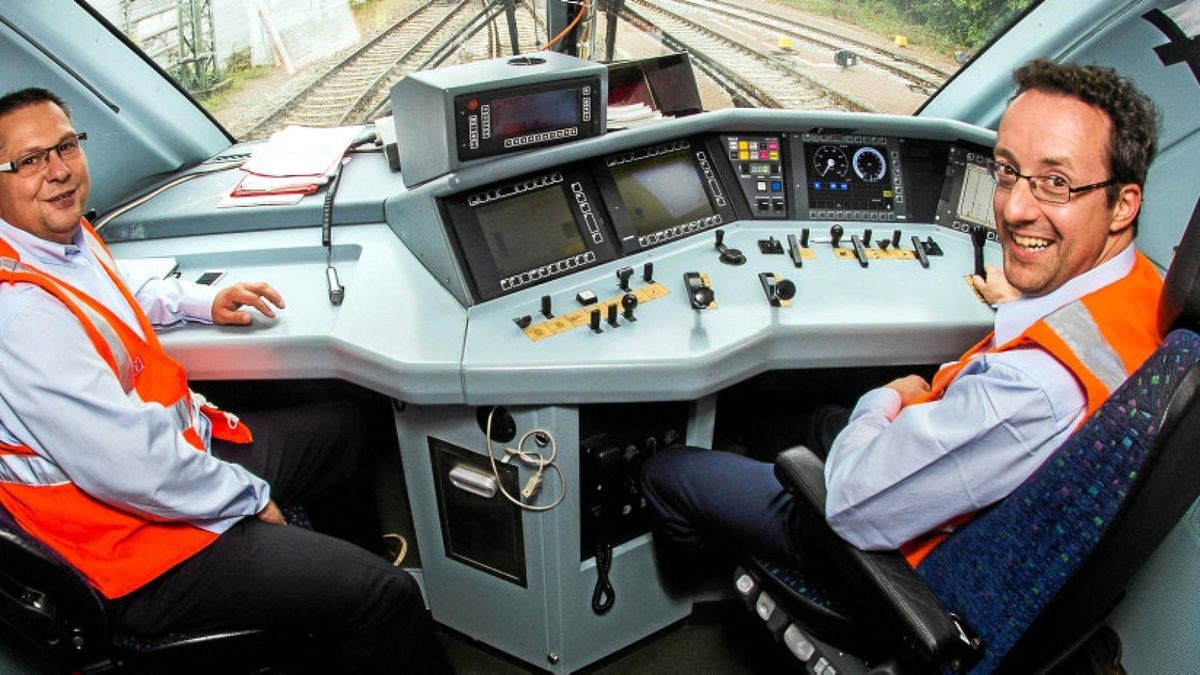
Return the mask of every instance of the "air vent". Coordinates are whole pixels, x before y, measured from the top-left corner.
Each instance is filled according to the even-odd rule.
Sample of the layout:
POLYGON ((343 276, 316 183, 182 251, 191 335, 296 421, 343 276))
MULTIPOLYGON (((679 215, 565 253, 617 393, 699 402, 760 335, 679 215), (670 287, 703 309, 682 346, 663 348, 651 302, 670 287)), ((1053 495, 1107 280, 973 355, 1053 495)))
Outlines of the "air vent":
POLYGON ((259 140, 250 142, 240 143, 232 146, 222 153, 208 159, 203 162, 203 164, 217 164, 244 160, 249 158, 253 147, 265 141, 259 140))

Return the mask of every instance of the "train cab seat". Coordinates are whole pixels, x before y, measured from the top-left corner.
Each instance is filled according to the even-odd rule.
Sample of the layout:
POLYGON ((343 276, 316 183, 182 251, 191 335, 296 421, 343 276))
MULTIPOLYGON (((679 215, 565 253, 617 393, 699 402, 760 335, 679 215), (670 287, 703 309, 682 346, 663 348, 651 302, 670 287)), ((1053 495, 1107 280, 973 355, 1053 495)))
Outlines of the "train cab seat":
POLYGON ((824 519, 825 490, 822 461, 802 446, 782 452, 776 460, 775 473, 796 499, 815 536, 805 547, 818 559, 809 569, 793 569, 746 555, 735 573, 735 587, 745 603, 762 618, 777 637, 815 673, 997 672, 1014 673, 1043 672, 1062 662, 1101 626, 1132 578, 1200 494, 1200 464, 1193 449, 1200 427, 1200 204, 1167 275, 1158 319, 1167 337, 1163 345, 1014 493, 954 532, 914 570, 897 551, 861 552, 828 529, 824 519))
MULTIPOLYGON (((308 632, 248 629, 201 632, 175 632, 147 635, 121 630, 109 622, 98 594, 74 567, 54 551, 23 531, 8 511, 0 505, 0 620, 10 632, 61 664, 63 672, 230 672, 229 663, 246 672, 270 672, 275 665, 301 662, 301 655, 315 640, 308 632)), ((285 508, 284 517, 290 524, 312 528, 302 507, 285 508)))

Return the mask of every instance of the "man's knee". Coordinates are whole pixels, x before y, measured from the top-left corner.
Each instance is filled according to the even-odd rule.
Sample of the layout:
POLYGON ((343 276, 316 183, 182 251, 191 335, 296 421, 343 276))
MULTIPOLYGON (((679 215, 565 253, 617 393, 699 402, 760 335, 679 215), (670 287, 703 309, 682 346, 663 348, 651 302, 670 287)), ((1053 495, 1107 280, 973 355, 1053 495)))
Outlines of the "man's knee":
POLYGON ((675 482, 679 477, 683 466, 694 453, 703 451, 695 448, 676 446, 658 452, 647 458, 643 465, 641 473, 641 480, 643 488, 657 493, 675 482))
POLYGON ((391 620, 409 621, 413 620, 425 611, 425 604, 419 585, 409 573, 398 567, 379 567, 378 571, 362 589, 361 598, 366 622, 373 624, 385 623, 391 620))

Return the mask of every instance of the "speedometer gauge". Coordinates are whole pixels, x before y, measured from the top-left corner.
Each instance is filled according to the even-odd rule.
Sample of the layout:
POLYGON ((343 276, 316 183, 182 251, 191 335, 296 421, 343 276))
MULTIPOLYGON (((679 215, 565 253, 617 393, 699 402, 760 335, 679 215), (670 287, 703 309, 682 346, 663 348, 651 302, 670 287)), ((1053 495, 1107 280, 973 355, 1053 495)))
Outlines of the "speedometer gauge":
POLYGON ((883 154, 873 147, 866 146, 858 149, 853 155, 852 161, 854 170, 858 177, 867 182, 877 182, 885 176, 887 167, 887 162, 883 154))
POLYGON ((848 168, 848 159, 844 151, 840 147, 829 145, 823 145, 816 150, 813 155, 813 168, 817 176, 824 178, 836 177, 840 178, 846 175, 848 168))

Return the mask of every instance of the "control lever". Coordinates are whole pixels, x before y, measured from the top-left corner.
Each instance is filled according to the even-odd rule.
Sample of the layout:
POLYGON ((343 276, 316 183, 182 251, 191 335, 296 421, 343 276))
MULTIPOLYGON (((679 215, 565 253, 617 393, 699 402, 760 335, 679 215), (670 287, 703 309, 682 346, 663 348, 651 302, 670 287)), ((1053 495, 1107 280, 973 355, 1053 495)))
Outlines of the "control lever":
POLYGON ((633 293, 626 293, 621 298, 620 303, 623 309, 622 315, 629 323, 637 320, 633 313, 638 304, 638 297, 633 293))
POLYGON ((599 334, 603 332, 600 327, 601 313, 599 308, 591 310, 590 315, 589 326, 593 332, 599 334))
POLYGON ((649 283, 653 283, 653 276, 654 266, 653 262, 646 262, 643 267, 643 272, 642 277, 644 282, 649 283))
POLYGON ((891 240, 883 238, 878 241, 878 247, 883 251, 887 251, 887 250, 891 244, 891 240))
POLYGON ((893 249, 900 249, 900 242, 902 234, 900 229, 894 229, 891 240, 891 245, 893 249))
POLYGON ((806 227, 801 229, 800 244, 802 248, 808 248, 809 244, 809 236, 810 232, 809 228, 806 227))
POLYGON ((795 267, 802 267, 802 261, 801 246, 795 234, 788 234, 789 253, 795 267))
POLYGON ((863 246, 870 249, 873 234, 871 228, 866 228, 863 233, 862 240, 863 246))
POLYGON ((782 254, 784 251, 781 243, 774 236, 770 236, 767 240, 758 240, 758 246, 761 253, 766 254, 782 254))
POLYGON ((541 313, 548 319, 553 318, 554 316, 551 310, 551 296, 547 294, 541 297, 541 313))
POLYGON ((861 267, 866 268, 868 265, 868 261, 863 243, 863 242, 858 235, 852 235, 851 240, 855 256, 861 267))
POLYGON ((619 269, 615 272, 618 279, 619 288, 623 291, 629 292, 629 281, 634 271, 632 267, 627 266, 619 269))
POLYGON ((928 269, 930 265, 923 246, 918 235, 912 235, 911 241, 912 241, 914 252, 918 260, 922 267, 928 269))
POLYGON ((840 248, 840 241, 843 235, 844 231, 843 227, 840 225, 833 225, 830 230, 831 244, 832 248, 840 248))
POLYGON ((986 280, 987 276, 984 264, 984 245, 987 239, 987 231, 982 225, 972 224, 969 230, 972 242, 974 257, 974 273, 986 280))
POLYGON ((721 228, 715 231, 715 247, 720 253, 720 261, 723 263, 736 266, 746 263, 746 259, 740 250, 727 247, 723 242, 724 232, 721 228))
POLYGON ((789 301, 795 296, 796 288, 794 283, 787 279, 780 279, 774 273, 759 273, 759 278, 770 305, 774 307, 781 307, 785 302, 789 301))
POLYGON ((712 288, 708 284, 706 279, 699 272, 686 272, 683 276, 690 304, 693 309, 700 310, 708 308, 715 302, 715 294, 712 288))
POLYGON ((607 305, 606 314, 607 314, 606 319, 609 324, 613 327, 618 327, 618 322, 617 317, 618 315, 616 303, 611 303, 607 305))

